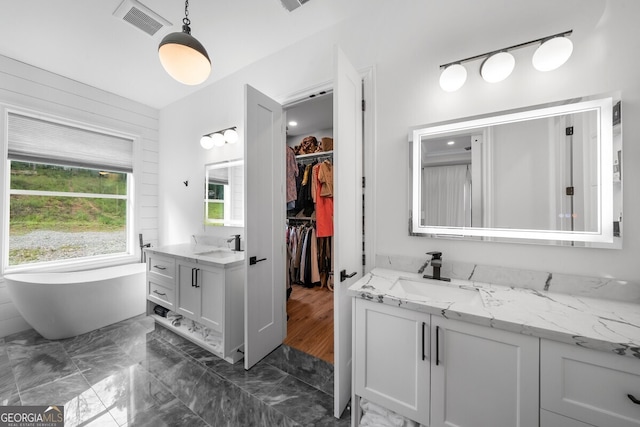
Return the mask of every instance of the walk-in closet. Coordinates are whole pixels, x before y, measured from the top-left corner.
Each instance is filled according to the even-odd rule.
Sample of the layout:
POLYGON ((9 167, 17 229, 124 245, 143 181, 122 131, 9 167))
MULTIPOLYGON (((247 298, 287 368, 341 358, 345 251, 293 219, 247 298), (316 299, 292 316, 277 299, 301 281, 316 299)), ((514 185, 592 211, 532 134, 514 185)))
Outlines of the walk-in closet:
POLYGON ((286 227, 285 234, 287 253, 286 271, 287 305, 287 336, 284 343, 292 347, 331 363, 334 359, 333 244, 334 240, 333 211, 333 97, 331 92, 322 92, 299 102, 289 105, 286 109, 287 137, 286 158, 286 227))

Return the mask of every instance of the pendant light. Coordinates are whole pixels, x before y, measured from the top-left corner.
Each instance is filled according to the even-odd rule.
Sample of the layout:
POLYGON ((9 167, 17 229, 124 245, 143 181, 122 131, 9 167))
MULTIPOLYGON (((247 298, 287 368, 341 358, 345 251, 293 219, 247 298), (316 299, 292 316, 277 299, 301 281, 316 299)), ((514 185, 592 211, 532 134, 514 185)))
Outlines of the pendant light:
POLYGON ((188 85, 196 85, 205 81, 209 76, 211 69, 211 62, 205 49, 201 43, 191 35, 190 21, 188 17, 188 0, 185 0, 185 17, 183 20, 182 32, 177 32, 171 33, 164 37, 159 46, 158 51, 160 61, 166 72, 172 77, 179 82, 188 85))

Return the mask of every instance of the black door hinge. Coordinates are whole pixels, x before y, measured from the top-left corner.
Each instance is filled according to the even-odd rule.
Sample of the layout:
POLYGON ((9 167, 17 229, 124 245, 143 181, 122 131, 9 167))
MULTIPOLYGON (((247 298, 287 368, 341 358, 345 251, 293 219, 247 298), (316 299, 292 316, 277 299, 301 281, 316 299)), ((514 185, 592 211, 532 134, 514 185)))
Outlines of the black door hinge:
POLYGON ((574 194, 574 187, 572 186, 570 187, 566 187, 566 195, 569 196, 573 196, 574 194))
POLYGON ((366 109, 366 104, 364 98, 361 102, 362 107, 362 111, 365 111, 366 109))
POLYGON ((362 188, 365 188, 366 184, 366 180, 364 176, 362 178, 362 188))
POLYGON ((574 131, 573 125, 565 129, 565 135, 568 136, 573 135, 574 131))
POLYGON ((364 253, 362 256, 362 265, 365 266, 366 266, 366 256, 364 253))

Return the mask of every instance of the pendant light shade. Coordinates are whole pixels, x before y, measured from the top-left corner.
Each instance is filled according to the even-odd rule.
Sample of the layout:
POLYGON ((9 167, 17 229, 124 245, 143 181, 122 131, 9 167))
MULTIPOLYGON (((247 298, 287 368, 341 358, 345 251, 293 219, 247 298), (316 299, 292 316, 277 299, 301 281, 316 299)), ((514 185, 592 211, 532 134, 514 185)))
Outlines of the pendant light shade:
POLYGON ((185 3, 185 17, 183 20, 182 32, 177 32, 171 33, 164 37, 158 48, 158 52, 161 64, 167 73, 176 80, 187 85, 196 85, 205 81, 208 77, 211 71, 211 61, 203 45, 191 35, 190 22, 188 18, 188 0, 185 3))
POLYGON ((502 81, 508 77, 512 72, 515 66, 515 58, 509 52, 498 52, 485 59, 481 66, 480 72, 484 80, 490 83, 494 83, 502 81))
POLYGON ((442 89, 447 92, 451 92, 455 91, 459 89, 463 86, 466 81, 467 77, 467 71, 465 67, 460 64, 453 64, 446 67, 441 74, 439 82, 442 89))
POLYGON ((532 58, 532 63, 535 69, 542 71, 549 71, 557 69, 565 63, 571 56, 573 49, 573 44, 569 38, 565 37, 554 37, 542 43, 535 52, 532 58))

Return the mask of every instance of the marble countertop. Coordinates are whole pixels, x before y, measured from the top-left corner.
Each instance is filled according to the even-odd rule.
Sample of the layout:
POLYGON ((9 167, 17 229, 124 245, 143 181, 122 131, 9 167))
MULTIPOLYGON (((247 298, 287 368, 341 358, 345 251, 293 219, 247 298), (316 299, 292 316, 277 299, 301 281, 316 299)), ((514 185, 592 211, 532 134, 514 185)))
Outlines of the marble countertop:
POLYGON ((185 244, 170 245, 154 248, 146 248, 145 252, 163 255, 169 255, 186 261, 193 262, 220 268, 228 268, 243 265, 245 256, 243 251, 237 252, 225 247, 201 245, 185 244))
POLYGON ((453 279, 449 282, 441 282, 422 278, 421 274, 376 268, 349 288, 348 293, 355 297, 406 308, 489 327, 633 357, 640 358, 640 304, 549 292, 532 289, 511 287, 471 281, 453 279), (405 292, 398 284, 399 279, 429 289, 422 295, 405 292), (438 292, 439 287, 458 288, 450 292, 438 292), (479 295, 464 298, 466 292, 479 295), (452 297, 457 291, 463 298, 452 297))

